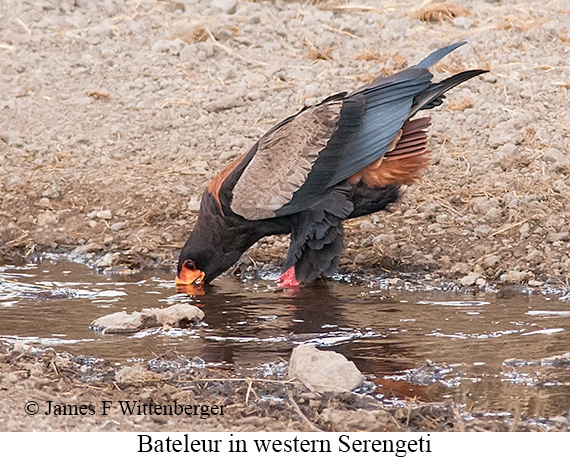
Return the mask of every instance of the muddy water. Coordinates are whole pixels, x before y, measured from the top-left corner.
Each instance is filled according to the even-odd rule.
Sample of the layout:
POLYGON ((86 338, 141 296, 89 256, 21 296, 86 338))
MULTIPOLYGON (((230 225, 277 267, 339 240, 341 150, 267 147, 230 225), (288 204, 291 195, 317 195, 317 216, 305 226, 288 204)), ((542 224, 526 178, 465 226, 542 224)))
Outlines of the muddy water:
POLYGON ((304 288, 294 294, 275 289, 275 279, 241 281, 230 277, 222 278, 202 296, 190 296, 176 293, 170 271, 159 271, 139 276, 102 275, 79 264, 64 262, 45 262, 24 267, 0 266, 0 340, 54 346, 57 350, 98 357, 119 363, 149 359, 172 348, 188 357, 199 357, 207 363, 230 367, 245 375, 261 366, 287 358, 296 343, 307 341, 342 352, 378 385, 376 393, 388 401, 414 397, 427 401, 455 400, 475 409, 497 413, 518 409, 536 417, 552 416, 570 409, 570 367, 568 358, 551 359, 570 351, 570 302, 555 296, 519 294, 505 299, 494 293, 465 294, 428 290, 419 291, 384 289, 381 282, 355 285, 341 280, 304 288), (206 313, 206 325, 193 329, 148 330, 132 335, 103 335, 90 330, 89 325, 96 317, 124 310, 129 312, 149 307, 164 307, 181 302, 199 305, 206 313))

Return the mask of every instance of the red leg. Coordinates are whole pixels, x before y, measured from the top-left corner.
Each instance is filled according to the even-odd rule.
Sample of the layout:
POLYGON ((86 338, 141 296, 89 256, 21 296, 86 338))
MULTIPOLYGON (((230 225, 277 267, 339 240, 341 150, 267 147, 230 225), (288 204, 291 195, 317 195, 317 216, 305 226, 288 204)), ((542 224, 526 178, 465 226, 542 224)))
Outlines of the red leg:
POLYGON ((279 286, 281 287, 288 288, 295 288, 299 286, 301 284, 296 280, 295 275, 295 266, 292 266, 285 272, 280 276, 280 282, 279 286))

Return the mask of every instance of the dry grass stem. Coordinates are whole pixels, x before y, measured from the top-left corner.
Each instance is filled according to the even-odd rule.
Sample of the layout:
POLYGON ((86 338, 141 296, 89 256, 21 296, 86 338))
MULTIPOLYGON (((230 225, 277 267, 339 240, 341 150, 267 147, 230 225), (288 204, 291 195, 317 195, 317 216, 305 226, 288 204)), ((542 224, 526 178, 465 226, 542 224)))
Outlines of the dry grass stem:
POLYGON ((383 59, 382 55, 379 53, 365 48, 356 55, 355 60, 368 61, 379 61, 383 59))
POLYGON ((360 74, 358 75, 354 75, 353 78, 362 83, 367 84, 374 80, 375 79, 375 75, 369 74, 360 74))
POLYGON ((499 25, 499 28, 505 30, 512 30, 520 32, 528 31, 529 30, 540 26, 541 22, 540 20, 528 14, 525 15, 511 15, 503 17, 499 25))
POLYGON ((365 12, 377 12, 383 14, 384 10, 379 8, 367 5, 360 5, 342 4, 326 2, 321 3, 320 0, 315 0, 309 3, 316 4, 319 9, 326 10, 336 11, 341 12, 352 12, 356 11, 365 12))
POLYGON ((497 231, 488 236, 490 237, 493 237, 497 235, 501 234, 511 229, 521 225, 528 221, 530 219, 526 218, 528 219, 525 219, 516 223, 508 225, 509 226, 504 227, 497 231))
POLYGON ((332 56, 333 48, 331 48, 324 50, 318 48, 305 36, 303 39, 303 44, 308 50, 308 58, 312 60, 332 60, 332 56))
POLYGON ((230 48, 218 42, 215 37, 206 25, 204 28, 215 46, 223 50, 223 51, 248 63, 265 67, 269 65, 268 63, 259 61, 252 59, 247 58, 238 53, 234 51, 230 48))
POLYGON ((323 28, 331 32, 347 36, 361 40, 363 40, 363 38, 359 36, 344 30, 337 29, 330 27, 326 25, 323 25, 323 28))
POLYGON ((288 395, 290 401, 292 406, 295 411, 300 417, 304 423, 308 425, 312 431, 324 432, 323 431, 323 430, 314 425, 306 416, 301 410, 298 405, 295 401, 291 392, 289 392, 288 395))
POLYGON ((7 242, 6 245, 17 245, 22 241, 29 237, 30 235, 27 233, 24 234, 17 238, 7 242))

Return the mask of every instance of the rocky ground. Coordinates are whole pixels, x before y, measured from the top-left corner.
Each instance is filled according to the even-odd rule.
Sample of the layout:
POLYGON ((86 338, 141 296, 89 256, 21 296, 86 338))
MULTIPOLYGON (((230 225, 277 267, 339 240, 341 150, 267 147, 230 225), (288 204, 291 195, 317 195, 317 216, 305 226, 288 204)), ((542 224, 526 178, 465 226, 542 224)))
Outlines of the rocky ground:
MULTIPOLYGON (((365 273, 430 272, 430 276, 457 280, 464 286, 483 286, 489 283, 522 283, 567 288, 570 275, 568 215, 570 211, 570 95, 570 1, 498 1, 314 1, 304 2, 227 0, 131 1, 57 0, 29 1, 3 0, 0 9, 0 255, 5 262, 20 261, 45 252, 61 252, 87 261, 99 268, 137 268, 152 264, 173 265, 197 215, 201 192, 211 177, 279 120, 335 92, 354 89, 380 73, 388 74, 413 64, 438 47, 466 38, 469 43, 434 68, 437 79, 466 68, 485 68, 491 71, 451 92, 445 105, 432 112, 432 166, 390 211, 347 223, 347 247, 342 264, 343 271, 365 273)), ((245 255, 242 269, 273 268, 283 263, 288 241, 277 236, 260 242, 245 255)), ((85 395, 100 395, 96 388, 85 395)))
POLYGON ((401 402, 395 407, 387 406, 364 390, 357 392, 319 392, 288 381, 278 367, 269 375, 262 373, 249 378, 239 378, 225 370, 206 369, 176 353, 169 353, 142 363, 119 369, 104 361, 86 357, 55 353, 52 349, 36 349, 22 345, 11 349, 0 344, 0 431, 181 431, 188 432, 211 431, 342 431, 347 432, 372 431, 567 431, 570 427, 570 418, 567 414, 540 421, 522 414, 505 417, 486 413, 473 413, 458 405, 427 403, 411 400, 401 402), (141 404, 168 405, 191 405, 224 406, 224 410, 211 408, 209 415, 191 414, 170 415, 160 414, 124 414, 120 405, 121 401, 137 401, 141 404), (110 406, 105 411, 103 402, 110 406), (79 408, 84 404, 83 415, 79 408))

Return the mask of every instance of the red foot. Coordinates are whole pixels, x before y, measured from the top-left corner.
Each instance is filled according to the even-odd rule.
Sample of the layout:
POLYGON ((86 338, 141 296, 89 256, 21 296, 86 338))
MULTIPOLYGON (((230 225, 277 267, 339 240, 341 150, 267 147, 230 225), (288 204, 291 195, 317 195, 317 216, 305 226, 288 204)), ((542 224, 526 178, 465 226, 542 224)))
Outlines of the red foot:
POLYGON ((295 277, 295 268, 296 267, 292 266, 285 272, 280 276, 280 282, 279 286, 281 287, 288 288, 296 288, 300 286, 300 282, 297 281, 295 277))

